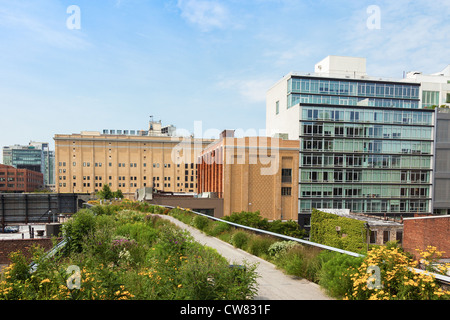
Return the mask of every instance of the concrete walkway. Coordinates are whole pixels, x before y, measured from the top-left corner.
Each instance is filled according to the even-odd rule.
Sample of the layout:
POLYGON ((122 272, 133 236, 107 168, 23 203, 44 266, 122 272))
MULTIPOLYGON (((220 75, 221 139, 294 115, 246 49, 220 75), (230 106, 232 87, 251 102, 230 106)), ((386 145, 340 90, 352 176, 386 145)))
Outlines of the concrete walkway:
POLYGON ((256 272, 259 274, 258 283, 258 294, 255 300, 331 300, 318 285, 304 279, 299 279, 285 274, 279 270, 272 264, 267 261, 248 253, 214 237, 208 236, 197 229, 190 226, 170 216, 164 215, 160 215, 160 217, 167 219, 179 227, 188 231, 193 236, 195 240, 201 244, 215 249, 232 264, 241 264, 245 261, 251 264, 257 264, 256 272))

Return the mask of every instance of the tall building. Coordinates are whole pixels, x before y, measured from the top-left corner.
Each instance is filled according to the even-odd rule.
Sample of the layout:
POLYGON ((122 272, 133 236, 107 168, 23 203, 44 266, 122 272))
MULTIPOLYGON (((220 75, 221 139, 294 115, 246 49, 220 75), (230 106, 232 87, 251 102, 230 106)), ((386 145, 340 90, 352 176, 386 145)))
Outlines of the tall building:
POLYGON ((267 93, 266 112, 266 130, 270 132, 287 133, 290 139, 299 139, 299 213, 307 215, 313 209, 349 209, 353 212, 375 215, 411 216, 417 213, 429 214, 433 212, 432 203, 432 187, 434 127, 434 110, 420 108, 420 83, 413 79, 403 79, 399 80, 370 77, 366 74, 366 59, 360 58, 329 56, 317 64, 313 73, 290 73, 277 82, 267 93))
POLYGON ((299 140, 291 141, 267 137, 253 137, 235 138, 233 131, 227 130, 222 133, 221 138, 205 148, 197 160, 198 174, 198 194, 213 193, 223 200, 223 215, 229 215, 234 212, 249 211, 259 211, 262 217, 272 220, 298 220, 298 160, 299 140))
POLYGON ((12 145, 3 147, 3 164, 11 166, 20 169, 27 169, 42 173, 44 177, 44 186, 51 186, 55 184, 54 176, 55 178, 54 169, 54 151, 50 151, 48 143, 36 142, 31 141, 28 145, 12 145))
POLYGON ((163 127, 160 122, 150 121, 148 130, 103 130, 103 133, 92 131, 82 132, 78 134, 55 134, 56 191, 62 193, 89 193, 93 194, 102 189, 103 185, 108 184, 113 191, 120 189, 126 197, 133 198, 137 189, 144 187, 150 187, 163 192, 195 193, 197 186, 197 176, 195 162, 197 155, 213 140, 205 140, 176 136, 176 129, 172 126, 163 127))

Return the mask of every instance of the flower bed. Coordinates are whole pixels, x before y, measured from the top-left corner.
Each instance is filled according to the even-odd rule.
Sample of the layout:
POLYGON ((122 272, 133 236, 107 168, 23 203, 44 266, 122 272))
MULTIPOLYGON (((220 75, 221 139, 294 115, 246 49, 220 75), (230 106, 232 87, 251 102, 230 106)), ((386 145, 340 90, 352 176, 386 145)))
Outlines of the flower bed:
POLYGON ((78 299, 115 300, 135 299, 144 300, 173 299, 212 300, 217 299, 238 300, 251 299, 257 294, 255 266, 247 265, 241 269, 230 268, 228 262, 215 251, 197 244, 189 234, 177 228, 165 220, 147 212, 160 212, 160 207, 140 206, 143 212, 131 209, 137 205, 126 201, 125 204, 106 207, 97 207, 93 210, 83 209, 62 226, 63 233, 68 242, 63 251, 53 258, 46 259, 44 250, 35 246, 32 250, 33 261, 37 263, 37 269, 32 273, 29 267, 30 261, 20 252, 13 253, 10 258, 12 262, 3 274, 0 283, 0 300, 35 299, 48 299, 55 300, 78 299), (67 273, 70 268, 80 271, 77 273, 67 273))

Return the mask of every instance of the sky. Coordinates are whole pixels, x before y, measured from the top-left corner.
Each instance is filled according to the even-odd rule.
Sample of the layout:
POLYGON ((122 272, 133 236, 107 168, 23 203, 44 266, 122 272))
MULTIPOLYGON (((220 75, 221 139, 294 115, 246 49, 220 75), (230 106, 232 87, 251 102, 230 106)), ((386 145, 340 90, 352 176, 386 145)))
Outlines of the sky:
POLYGON ((315 64, 330 55, 363 57, 367 59, 367 73, 372 76, 402 78, 404 71, 440 72, 450 63, 450 0, 347 1, 343 0, 63 0, 0 0, 0 145, 27 144, 31 141, 49 142, 54 147, 53 135, 112 129, 147 130, 150 116, 166 125, 171 124, 190 133, 200 122, 202 131, 232 129, 259 133, 265 130, 265 100, 267 90, 289 72, 313 72, 315 64))

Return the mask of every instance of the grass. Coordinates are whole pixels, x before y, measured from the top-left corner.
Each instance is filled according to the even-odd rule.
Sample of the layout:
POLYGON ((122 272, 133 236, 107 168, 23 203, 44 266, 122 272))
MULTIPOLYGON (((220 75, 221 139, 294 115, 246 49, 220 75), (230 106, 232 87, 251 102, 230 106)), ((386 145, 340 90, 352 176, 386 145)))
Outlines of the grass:
MULTIPOLYGON (((162 214, 170 212, 140 205, 137 209, 133 204, 126 203, 113 208, 100 207, 93 210, 82 209, 63 225, 63 235, 68 240, 68 244, 61 253, 50 259, 46 259, 42 248, 32 248, 33 261, 37 263, 36 272, 30 273, 29 262, 22 253, 16 252, 11 255, 11 263, 0 279, 0 300, 133 300, 243 300, 252 299, 257 293, 255 265, 245 264, 245 269, 237 270, 229 267, 229 262, 216 251, 198 244, 186 231, 178 228, 167 220, 151 214, 154 213, 162 214), (73 288, 67 282, 70 278, 66 271, 71 266, 76 266, 79 270, 78 277, 80 286, 73 288)), ((209 223, 209 219, 196 219, 195 225, 205 229, 209 223)), ((192 217, 178 215, 186 221, 193 221, 192 217)))

